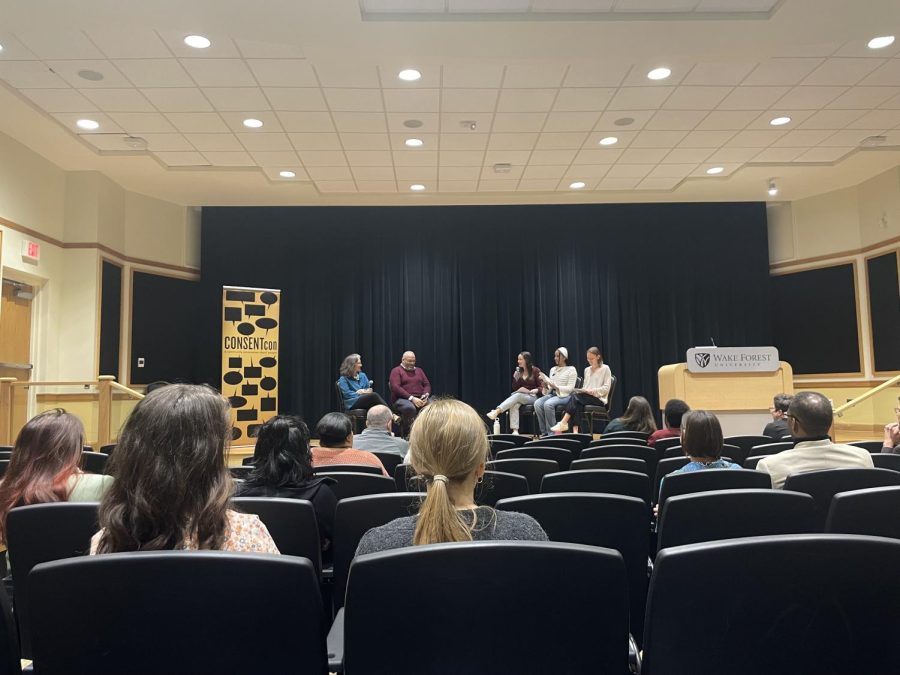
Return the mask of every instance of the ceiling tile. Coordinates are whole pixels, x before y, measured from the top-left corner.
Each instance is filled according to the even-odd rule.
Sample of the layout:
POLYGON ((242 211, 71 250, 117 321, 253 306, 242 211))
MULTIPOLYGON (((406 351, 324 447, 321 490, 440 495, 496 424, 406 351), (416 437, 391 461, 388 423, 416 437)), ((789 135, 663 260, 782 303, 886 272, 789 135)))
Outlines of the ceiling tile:
POLYGON ((173 56, 171 52, 155 31, 148 28, 139 28, 132 26, 126 31, 109 28, 97 28, 86 31, 91 40, 102 52, 108 58, 137 59, 144 58, 165 58, 173 56))
POLYGON ((441 67, 437 66, 414 64, 416 68, 420 73, 420 79, 413 81, 407 81, 399 79, 399 72, 409 68, 411 64, 407 59, 390 64, 380 64, 377 69, 380 80, 381 86, 386 89, 394 88, 404 90, 427 89, 437 88, 441 86, 441 67))
POLYGON ((195 88, 179 87, 175 88, 145 88, 140 91, 160 112, 168 113, 173 112, 205 112, 213 110, 212 106, 199 89, 195 88))
POLYGON ((900 86, 900 59, 895 58, 888 61, 865 78, 860 84, 868 86, 892 86, 896 87, 900 86))
POLYGON ((721 86, 682 86, 676 88, 672 95, 663 103, 662 108, 669 110, 712 110, 732 91, 733 87, 721 86))
POLYGON ((777 108, 789 112, 793 110, 817 110, 823 107, 846 91, 847 87, 839 86, 804 86, 795 87, 773 105, 768 107, 777 108))
POLYGON ((819 144, 820 147, 858 147, 862 141, 874 134, 870 130, 847 130, 840 131, 830 136, 819 144))
POLYGON ((790 130, 798 127, 815 113, 813 110, 802 110, 794 108, 774 108, 770 110, 762 112, 747 126, 747 129, 754 130, 769 130, 773 129, 786 130, 790 130), (772 120, 787 114, 792 120, 785 125, 774 127, 770 124, 772 120))
POLYGON ((334 133, 289 133, 288 135, 291 142, 295 149, 299 151, 308 150, 341 150, 342 148, 338 134, 334 133))
POLYGON ((352 171, 353 175, 356 180, 395 180, 395 175, 393 166, 375 167, 376 166, 368 167, 362 166, 360 167, 353 167, 352 171))
POLYGON ((642 178, 648 175, 652 169, 657 165, 654 164, 617 164, 612 166, 606 176, 608 178, 642 178))
POLYGON ((496 180, 514 180, 518 181, 521 178, 524 171, 524 166, 520 165, 513 165, 509 171, 499 172, 495 171, 492 165, 483 167, 480 175, 480 179, 489 181, 496 180))
POLYGON ((239 112, 229 111, 224 111, 219 114, 232 131, 237 132, 242 132, 250 134, 268 134, 283 131, 283 130, 276 113, 269 111, 247 110, 239 112), (254 118, 263 122, 263 126, 259 128, 255 129, 248 128, 244 126, 243 121, 249 118, 254 118))
POLYGON ((439 154, 439 165, 443 167, 446 166, 452 166, 463 167, 476 165, 481 166, 483 158, 485 153, 478 151, 449 151, 441 150, 439 154))
POLYGON ((880 58, 886 58, 896 56, 900 53, 900 45, 896 42, 892 45, 888 47, 880 49, 874 52, 867 45, 870 38, 865 36, 865 38, 855 39, 845 43, 831 56, 838 57, 850 57, 871 58, 876 55, 880 58))
POLYGON ((442 71, 442 87, 447 88, 498 88, 501 84, 504 70, 504 66, 480 63, 462 64, 444 65, 442 71))
POLYGON ((803 80, 803 85, 844 85, 848 86, 855 85, 882 64, 882 60, 871 58, 866 59, 854 58, 829 58, 803 80))
POLYGON ((336 127, 339 132, 368 132, 381 133, 387 131, 385 121, 385 117, 383 113, 368 112, 335 112, 332 116, 336 127))
POLYGON ((292 166, 272 167, 262 167, 262 171, 271 181, 282 183, 295 183, 299 181, 307 182, 311 180, 307 172, 298 165, 290 165, 292 166), (291 170, 296 174, 294 178, 284 178, 279 175, 281 170, 291 170))
POLYGON ((759 64, 755 69, 741 84, 745 86, 762 86, 797 85, 824 61, 820 58, 777 58, 759 64))
POLYGON ((735 131, 743 129, 755 119, 762 111, 717 110, 709 113, 697 126, 697 130, 710 131, 727 131, 731 130, 735 131))
POLYGON ((393 180, 369 181, 364 181, 356 180, 358 191, 362 193, 396 193, 398 190, 397 182, 393 180))
POLYGON ((6 81, 13 87, 18 89, 35 88, 70 88, 63 78, 49 70, 47 66, 37 61, 0 61, 0 78, 6 81))
POLYGON ((390 150, 390 137, 385 133, 344 133, 340 135, 341 142, 345 150, 390 150))
POLYGON ((514 167, 521 167, 527 164, 530 155, 530 151, 514 150, 489 150, 484 154, 483 166, 491 166, 498 163, 508 163, 514 167))
POLYGON ((630 65, 591 62, 571 65, 564 80, 564 87, 606 87, 617 88, 622 84, 630 69, 630 65))
POLYGON ((551 112, 547 117, 547 121, 543 128, 543 132, 559 132, 590 131, 597 124, 600 117, 597 112, 551 112))
MULTIPOLYGON (((487 147, 492 150, 531 150, 536 144, 538 137, 538 133, 493 133, 490 137, 487 147)), ((445 149, 442 144, 442 149, 445 149)))
POLYGON ((791 88, 785 87, 739 86, 719 104, 718 108, 722 110, 755 110, 771 107, 775 101, 786 95, 791 88))
POLYGON ((441 134, 439 141, 441 150, 483 150, 487 147, 489 134, 474 133, 470 134, 441 134))
POLYGON ((201 154, 197 152, 158 152, 154 155, 167 166, 209 166, 209 161, 201 154))
POLYGON ((646 129, 664 131, 690 131, 697 127, 710 115, 706 111, 698 110, 662 110, 656 112, 645 126, 646 129))
POLYGON ((523 179, 518 182, 517 191, 536 191, 545 192, 554 191, 559 183, 559 179, 523 179))
POLYGON ((600 190, 608 190, 623 191, 635 189, 641 180, 640 178, 605 178, 599 182, 595 189, 600 190))
POLYGON ((497 106, 497 112, 548 112, 552 106, 557 93, 557 89, 502 89, 497 106))
MULTIPOLYGON (((386 113, 388 131, 400 133, 436 133, 440 131, 449 132, 463 132, 470 133, 468 128, 462 129, 458 122, 464 117, 458 114, 449 115, 424 112, 420 113, 386 113), (422 125, 412 129, 403 123, 409 120, 418 120, 422 125)), ((486 132, 490 130, 491 115, 467 114, 464 118, 476 121, 479 131, 486 132)))
POLYGON ((708 161, 696 169, 692 175, 707 180, 714 181, 726 178, 742 167, 740 164, 718 163, 715 166, 721 166, 724 170, 722 173, 714 175, 710 175, 706 173, 707 169, 711 167, 708 161))
POLYGON ((415 182, 433 182, 437 181, 438 169, 436 164, 431 166, 422 166, 418 167, 412 166, 399 166, 395 168, 396 176, 398 181, 415 182))
POLYGON ((26 48, 24 44, 16 38, 11 33, 0 33, 0 42, 3 46, 3 50, 0 53, 0 61, 4 60, 19 61, 38 60, 37 56, 26 48))
POLYGON ((769 12, 774 10, 779 3, 778 0, 700 0, 694 11, 699 12, 769 12))
POLYGON ((241 143, 247 150, 254 151, 293 151, 293 147, 285 133, 237 133, 236 135, 241 143))
POLYGON ((290 132, 334 132, 335 128, 330 114, 326 112, 313 112, 284 111, 276 113, 284 130, 290 132))
POLYGON ((114 152, 118 153, 139 154, 147 154, 147 150, 135 150, 126 145, 125 139, 129 137, 125 134, 111 134, 100 134, 84 135, 80 136, 81 140, 87 143, 101 152, 108 153, 114 152))
POLYGON ((557 149, 553 150, 533 150, 528 161, 530 165, 568 165, 573 161, 577 153, 577 149, 568 149, 564 150, 557 149))
POLYGON ((870 109, 878 107, 897 93, 899 89, 888 87, 880 87, 858 86, 849 89, 846 93, 832 101, 827 107, 831 109, 870 109))
POLYGON ((114 60, 114 64, 134 85, 140 88, 151 87, 194 87, 195 83, 176 59, 136 59, 134 60, 114 60))
POLYGON ((779 148, 772 147, 763 150, 753 158, 753 163, 787 163, 792 161, 806 150, 802 148, 779 148))
POLYGON ((597 13, 610 11, 615 3, 614 0, 532 0, 531 9, 534 12, 586 12, 597 13))
POLYGON ((671 148, 678 144, 687 134, 687 132, 681 131, 661 131, 645 130, 640 132, 631 143, 630 147, 641 148, 671 148))
POLYGON ((653 110, 661 107, 667 98, 671 95, 675 88, 668 86, 653 87, 649 86, 639 86, 635 87, 624 87, 618 90, 607 108, 611 111, 644 110, 653 110))
POLYGON ((441 180, 439 183, 439 192, 446 193, 469 193, 477 191, 478 181, 476 180, 441 180))
POLYGON ((140 135, 147 143, 147 147, 151 152, 168 151, 191 151, 195 149, 193 145, 182 135, 178 133, 148 133, 140 135))
POLYGON ((588 135, 586 132, 550 132, 550 133, 540 133, 536 146, 537 149, 580 149, 588 135))
POLYGON ((637 189, 642 190, 670 191, 678 186, 682 179, 673 177, 666 178, 664 177, 649 177, 644 179, 638 184, 637 189))
POLYGON ((850 129, 884 130, 891 129, 900 124, 900 110, 876 110, 864 114, 853 122, 846 125, 850 129))
POLYGON ((649 149, 642 149, 628 148, 623 151, 617 163, 624 164, 655 164, 660 162, 669 152, 669 148, 649 149))
POLYGON ((439 168, 440 181, 451 180, 477 180, 481 172, 481 167, 479 162, 479 166, 443 166, 439 168))
POLYGON ((137 89, 98 89, 81 91, 85 97, 91 100, 98 108, 107 112, 157 112, 153 106, 137 89))
POLYGON ((662 164, 690 164, 695 165, 706 160, 714 150, 710 148, 676 148, 667 154, 661 161, 662 164))
POLYGON ((619 149, 599 148, 592 148, 590 149, 583 149, 578 152, 573 163, 576 164, 595 165, 614 164, 622 155, 624 151, 619 149))
POLYGON ((245 38, 235 38, 235 43, 241 54, 246 59, 301 59, 305 57, 304 53, 301 47, 295 44, 290 44, 266 41, 258 41, 245 38))
POLYGON ((788 132, 785 130, 745 130, 735 135, 726 145, 729 147, 739 147, 758 148, 767 147, 773 144, 788 132))
POLYGON ((864 113, 860 110, 821 110, 814 113, 799 124, 799 128, 808 129, 830 129, 835 130, 843 128, 862 116, 864 113))
POLYGON ((298 153, 303 164, 309 171, 312 178, 318 179, 310 167, 338 167, 346 164, 346 159, 343 151, 301 151, 298 153))
POLYGON ((210 151, 202 153, 211 165, 216 166, 232 167, 237 166, 257 166, 252 157, 248 153, 241 151, 210 151))
POLYGON ((612 88, 565 88, 560 90, 553 107, 554 111, 593 111, 602 112, 610 102, 616 90, 612 88))
POLYGON ((798 58, 829 57, 834 55, 841 47, 842 43, 838 41, 832 42, 803 42, 791 41, 789 45, 775 47, 773 51, 773 56, 777 58, 798 58))
POLYGON ((653 178, 683 178, 689 176, 695 169, 698 163, 691 163, 677 164, 673 163, 671 164, 661 164, 655 167, 648 175, 653 178))
POLYGON ((191 133, 185 135, 188 141, 198 150, 205 153, 212 151, 227 151, 231 152, 244 150, 242 146, 235 135, 231 133, 191 133))
POLYGON ((894 96, 878 106, 879 108, 888 109, 900 109, 900 94, 896 94, 898 95, 894 96))
POLYGON ((536 63, 534 64, 516 64, 507 66, 503 81, 503 88, 556 88, 561 86, 566 70, 566 66, 558 64, 544 63, 536 63))
POLYGON ((33 101, 36 105, 48 112, 83 112, 99 109, 96 105, 76 90, 68 89, 25 89, 22 94, 33 101))
MULTIPOLYGON (((377 70, 373 64, 324 64, 316 65, 314 69, 321 87, 350 88, 380 88, 381 84, 377 70)), ((310 84, 300 83, 289 83, 282 86, 311 86, 310 84)))
POLYGON ((370 150, 346 150, 345 153, 348 163, 352 166, 383 166, 392 164, 392 156, 390 151, 386 150, 382 151, 370 150))
POLYGON ((193 33, 191 30, 162 30, 158 33, 171 52, 177 57, 184 59, 214 59, 241 58, 240 54, 231 38, 223 33, 204 31, 200 33, 211 41, 210 46, 204 49, 197 49, 185 44, 184 38, 193 33))
POLYGON ((495 132, 540 132, 547 117, 546 113, 497 113, 494 118, 492 130, 495 132))
POLYGON ((438 112, 440 108, 440 89, 383 89, 385 109, 391 112, 438 112))
POLYGON ((588 179, 599 179, 606 175, 613 164, 585 165, 572 166, 565 174, 564 179, 569 181, 582 180, 589 183, 588 179))
POLYGON ((303 88, 287 87, 283 88, 271 87, 264 87, 263 91, 274 110, 281 111, 327 111, 328 107, 320 89, 309 87, 303 88))
POLYGON ((602 139, 609 137, 616 137, 617 143, 613 146, 600 146, 601 148, 606 147, 613 147, 617 149, 628 147, 634 140, 641 131, 620 131, 613 132, 595 132, 590 134, 584 142, 584 148, 590 148, 597 147, 602 139))
POLYGON ((270 106, 261 89, 256 87, 223 87, 221 88, 206 88, 202 91, 217 110, 224 111, 270 111, 270 106))
POLYGON ((125 131, 130 134, 139 134, 157 132, 174 132, 175 129, 165 116, 159 113, 141 113, 118 112, 114 113, 110 113, 110 117, 125 131))
POLYGON ((719 62, 715 63, 697 63, 682 81, 682 85, 725 86, 735 86, 741 83, 757 64, 753 63, 742 63, 719 62))
POLYGON ((654 115, 655 111, 648 110, 638 111, 633 111, 624 112, 612 112, 610 111, 603 113, 594 128, 597 131, 607 131, 638 130, 643 128, 654 115), (622 125, 615 123, 627 119, 634 120, 630 124, 622 125))
POLYGON ((481 180, 478 185, 478 192, 511 192, 516 190, 518 184, 518 180, 481 180))
POLYGON ((442 89, 441 94, 441 110, 447 112, 494 112, 497 102, 499 90, 495 89, 473 89, 442 89))
MULTIPOLYGON (((438 151, 408 150, 398 151, 393 152, 393 162, 395 166, 403 166, 418 167, 435 166, 438 162, 438 151)), ((480 151, 477 155, 481 156, 480 151)))
POLYGON ((246 62, 255 77, 257 83, 263 87, 318 87, 319 83, 311 66, 306 60, 294 59, 248 59, 246 62))
POLYGON ((356 185, 354 181, 324 181, 316 180, 315 183, 317 189, 322 193, 356 193, 357 191, 356 185))
POLYGON ((758 148, 729 147, 731 148, 722 148, 714 151, 705 161, 714 164, 739 163, 747 162, 754 158, 759 152, 758 148))
MULTIPOLYGON (((84 32, 73 30, 56 30, 47 25, 43 25, 40 29, 25 32, 17 33, 17 38, 34 54, 43 60, 66 59, 102 59, 103 55, 84 32)), ((49 21, 42 21, 42 23, 49 23, 49 21)))
POLYGON ((692 68, 694 64, 689 62, 680 62, 669 59, 664 59, 652 62, 637 63, 633 66, 623 81, 622 87, 635 87, 666 88, 677 86, 692 68), (648 73, 659 67, 668 67, 671 71, 671 75, 663 80, 652 80, 647 77, 648 73))
POLYGON ((186 113, 177 112, 175 113, 167 113, 166 116, 171 123, 180 131, 186 133, 210 133, 229 132, 228 127, 218 113, 211 112, 209 113, 198 112, 186 113))
POLYGON ((131 84, 114 66, 111 61, 101 60, 68 60, 64 61, 47 61, 46 65, 55 72, 72 86, 79 89, 108 88, 130 88, 131 84), (78 74, 84 71, 91 71, 99 73, 103 76, 101 80, 92 80, 83 78, 78 74))
POLYGON ((216 59, 195 58, 191 59, 182 59, 180 63, 200 87, 255 87, 257 83, 244 61, 237 59, 216 59))
POLYGON ((834 147, 817 147, 808 150, 797 158, 794 162, 821 162, 830 163, 838 161, 855 149, 846 146, 846 148, 834 147))
POLYGON ((568 168, 568 162, 563 165, 530 165, 522 172, 522 180, 533 180, 550 179, 558 181, 562 178, 568 168))
POLYGON ((323 90, 328 106, 332 111, 351 112, 383 112, 384 108, 381 91, 376 89, 360 89, 329 88, 323 90))
MULTIPOLYGON (((312 180, 352 180, 352 176, 349 168, 345 166, 327 166, 307 165, 306 171, 312 180)), ((303 157, 303 153, 301 153, 301 160, 303 157)))
POLYGON ((700 130, 689 133, 679 144, 681 148, 716 148, 721 146, 734 136, 734 132, 729 130, 700 130))

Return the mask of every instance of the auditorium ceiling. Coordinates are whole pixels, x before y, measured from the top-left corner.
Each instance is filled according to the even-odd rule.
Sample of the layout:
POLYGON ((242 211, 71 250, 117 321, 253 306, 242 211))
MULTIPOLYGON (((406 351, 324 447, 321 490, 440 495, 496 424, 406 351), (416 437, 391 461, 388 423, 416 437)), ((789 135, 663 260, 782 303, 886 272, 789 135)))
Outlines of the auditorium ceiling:
POLYGON ((253 3, 231 0, 127 2, 108 0, 4 2, 0 14, 0 130, 67 170, 99 171, 130 190, 186 205, 548 203, 744 200, 793 200, 854 184, 900 164, 900 3, 895 0, 271 0, 253 3), (867 45, 872 38, 896 34, 895 43, 875 50, 867 45), (413 68, 420 78, 404 81, 398 74, 413 68), (779 194, 767 195, 773 181, 779 194))

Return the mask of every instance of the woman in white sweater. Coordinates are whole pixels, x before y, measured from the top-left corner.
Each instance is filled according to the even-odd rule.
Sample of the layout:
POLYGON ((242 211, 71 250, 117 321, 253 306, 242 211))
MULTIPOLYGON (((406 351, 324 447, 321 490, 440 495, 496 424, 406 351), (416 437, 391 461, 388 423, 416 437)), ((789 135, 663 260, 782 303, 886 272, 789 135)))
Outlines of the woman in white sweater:
POLYGON ((543 395, 534 402, 534 409, 542 437, 551 434, 550 429, 556 422, 556 406, 565 406, 568 402, 577 380, 577 372, 574 367, 568 365, 568 350, 564 347, 560 347, 555 351, 554 358, 555 366, 551 368, 549 377, 541 374, 542 390, 543 395))
POLYGON ((550 429, 554 432, 564 432, 569 430, 569 423, 572 419, 572 431, 578 433, 582 425, 583 410, 586 405, 607 406, 609 392, 612 380, 610 368, 603 363, 603 357, 598 347, 590 347, 585 355, 590 365, 585 369, 582 388, 574 390, 566 408, 566 413, 560 422, 550 429))

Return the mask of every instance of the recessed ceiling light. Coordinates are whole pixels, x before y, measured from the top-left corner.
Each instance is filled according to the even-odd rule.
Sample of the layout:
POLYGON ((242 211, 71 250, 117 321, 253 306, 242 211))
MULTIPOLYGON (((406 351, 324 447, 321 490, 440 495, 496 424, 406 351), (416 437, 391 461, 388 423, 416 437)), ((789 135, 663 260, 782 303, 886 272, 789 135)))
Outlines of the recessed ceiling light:
POLYGON ((868 43, 868 47, 871 49, 879 49, 887 47, 894 43, 896 37, 892 35, 890 36, 886 36, 878 37, 871 39, 868 43))
POLYGON ((211 41, 203 35, 190 35, 184 38, 184 42, 187 46, 198 49, 206 49, 211 45, 211 41))
POLYGON ((421 184, 414 184, 410 185, 410 190, 415 191, 424 191, 425 189, 425 185, 421 184))
POLYGON ((669 68, 661 67, 651 70, 647 75, 648 79, 655 80, 663 80, 667 78, 671 75, 671 71, 669 68))
POLYGON ((263 122, 261 120, 254 118, 249 118, 244 120, 243 121, 243 126, 250 128, 259 128, 263 126, 263 122))
POLYGON ((406 81, 415 81, 420 79, 421 75, 420 71, 413 69, 404 69, 398 73, 399 79, 406 81))
POLYGON ((572 189, 581 189, 585 187, 585 183, 581 181, 578 181, 570 183, 569 188, 572 189))
POLYGON ((76 121, 76 125, 81 129, 86 130, 94 130, 99 129, 100 125, 97 121, 90 119, 80 119, 76 121))
POLYGON ((416 138, 409 138, 405 140, 405 145, 411 147, 419 147, 423 145, 423 140, 416 138))
POLYGON ((605 137, 599 140, 599 145, 606 146, 614 145, 618 142, 618 138, 613 136, 608 136, 610 137, 605 137))
POLYGON ((416 119, 408 119, 403 122, 403 124, 405 127, 413 129, 422 127, 424 123, 420 120, 416 119))
POLYGON ((279 172, 279 176, 283 178, 292 178, 296 177, 296 173, 293 171, 288 170, 284 170, 279 172))
POLYGON ((779 116, 770 120, 770 125, 775 126, 781 126, 790 123, 792 120, 792 118, 788 116, 779 116))
POLYGON ((90 81, 101 81, 104 79, 104 75, 97 71, 89 69, 82 69, 77 72, 77 75, 81 78, 90 81))
POLYGON ((777 195, 779 191, 776 183, 774 180, 770 180, 768 187, 768 195, 773 197, 777 195))
POLYGON ((0 51, 3 51, 3 46, 4 45, 0 44, 0 51))
POLYGON ((723 167, 719 166, 715 167, 712 167, 706 170, 706 173, 710 175, 715 175, 723 173, 724 169, 723 167))

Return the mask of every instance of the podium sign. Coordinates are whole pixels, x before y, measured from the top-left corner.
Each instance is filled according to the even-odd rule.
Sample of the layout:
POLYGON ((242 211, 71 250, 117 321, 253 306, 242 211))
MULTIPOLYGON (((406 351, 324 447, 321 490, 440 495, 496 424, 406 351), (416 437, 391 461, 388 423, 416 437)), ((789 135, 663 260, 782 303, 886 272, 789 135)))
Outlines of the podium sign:
POLYGON ((232 440, 244 444, 253 444, 259 428, 264 422, 278 414, 278 381, 280 290, 228 287, 223 287, 222 364, 222 393, 230 400, 232 411, 232 440))
POLYGON ((686 362, 688 370, 693 373, 775 372, 780 366, 778 351, 775 347, 696 347, 688 350, 686 356, 686 362))

